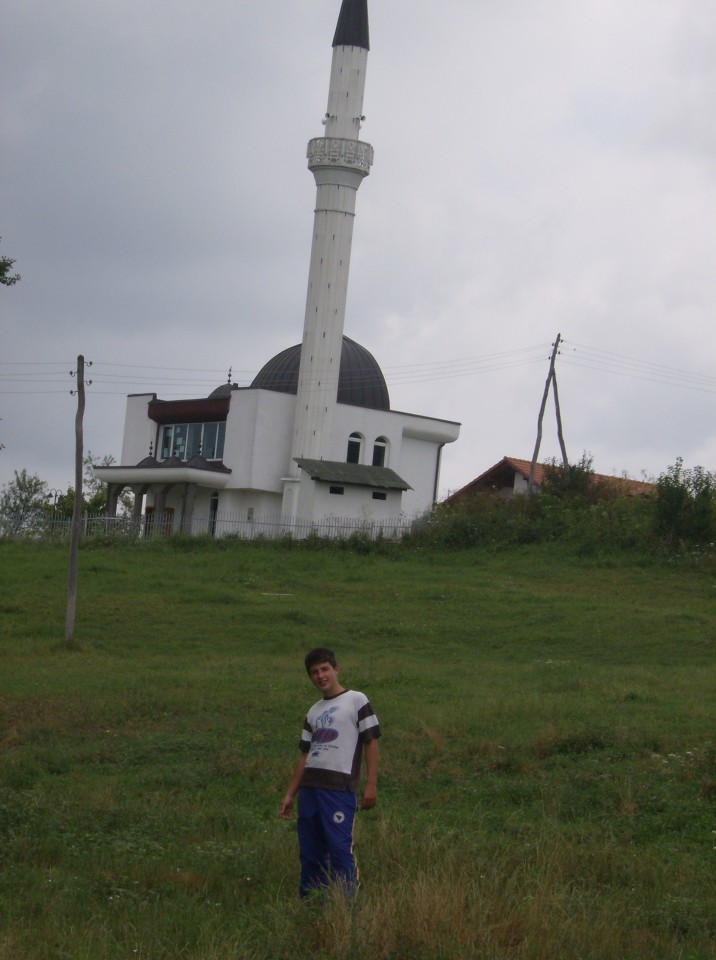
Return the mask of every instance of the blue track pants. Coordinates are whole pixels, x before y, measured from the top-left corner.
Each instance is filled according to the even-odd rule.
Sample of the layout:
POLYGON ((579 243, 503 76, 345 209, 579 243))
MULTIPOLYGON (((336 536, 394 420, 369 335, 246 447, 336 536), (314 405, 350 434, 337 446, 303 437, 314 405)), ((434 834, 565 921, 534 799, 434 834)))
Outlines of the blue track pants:
POLYGON ((325 889, 330 881, 342 883, 347 893, 355 893, 358 885, 358 873, 353 852, 353 830, 357 807, 357 796, 348 790, 340 791, 304 787, 299 790, 297 826, 301 866, 300 887, 301 896, 309 896, 316 891, 325 889))

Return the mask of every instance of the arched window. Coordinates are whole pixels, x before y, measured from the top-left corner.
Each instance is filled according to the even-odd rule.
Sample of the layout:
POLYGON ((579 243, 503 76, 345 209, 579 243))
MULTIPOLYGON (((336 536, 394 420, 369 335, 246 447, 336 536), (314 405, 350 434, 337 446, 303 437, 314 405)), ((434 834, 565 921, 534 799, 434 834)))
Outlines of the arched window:
POLYGON ((346 460, 347 463, 359 464, 361 462, 361 458, 363 442, 363 438, 361 434, 357 432, 354 432, 350 434, 348 441, 346 460))
POLYGON ((373 451, 372 466, 387 466, 389 442, 386 437, 380 436, 374 442, 373 451))

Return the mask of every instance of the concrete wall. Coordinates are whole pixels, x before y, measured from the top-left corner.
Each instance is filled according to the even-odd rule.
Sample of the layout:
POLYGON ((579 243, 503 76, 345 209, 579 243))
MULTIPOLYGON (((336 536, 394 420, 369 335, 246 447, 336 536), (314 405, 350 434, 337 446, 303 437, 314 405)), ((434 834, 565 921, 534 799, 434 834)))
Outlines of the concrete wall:
POLYGON ((120 463, 124 466, 134 466, 150 454, 150 446, 156 455, 157 425, 148 418, 148 405, 150 401, 156 398, 156 393, 127 396, 122 451, 120 463))
POLYGON ((280 479, 287 475, 293 415, 296 400, 294 396, 273 391, 245 389, 233 392, 226 427, 224 463, 232 472, 228 486, 233 489, 266 491, 281 494, 283 487, 280 479))
POLYGON ((333 517, 339 518, 352 517, 365 522, 392 518, 401 513, 401 504, 400 491, 386 491, 386 500, 373 500, 371 488, 343 485, 344 494, 330 494, 330 485, 325 483, 315 484, 314 509, 314 518, 318 520, 333 517))
POLYGON ((372 462, 374 440, 383 435, 389 441, 385 465, 392 469, 414 489, 403 492, 401 511, 408 515, 419 515, 432 507, 436 478, 436 468, 438 452, 442 444, 453 442, 459 434, 459 424, 395 411, 385 412, 338 404, 334 422, 336 426, 333 443, 333 455, 326 459, 345 460, 349 435, 358 431, 364 438, 361 462, 369 466, 372 462))

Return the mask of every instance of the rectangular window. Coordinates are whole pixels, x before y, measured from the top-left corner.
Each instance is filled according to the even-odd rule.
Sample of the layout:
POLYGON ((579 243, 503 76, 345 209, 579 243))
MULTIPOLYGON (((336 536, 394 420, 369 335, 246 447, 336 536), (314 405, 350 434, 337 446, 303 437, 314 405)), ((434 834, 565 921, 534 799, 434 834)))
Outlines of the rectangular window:
POLYGON ((188 424, 188 433, 185 459, 190 459, 200 452, 201 440, 202 424, 196 423, 188 424))
POLYGON ((217 459, 223 459, 224 451, 224 445, 226 424, 224 420, 218 423, 218 429, 215 455, 217 459))
POLYGON ((185 456, 188 428, 188 424, 176 424, 174 427, 173 445, 172 454, 182 460, 186 458, 185 456))
POLYGON ((202 457, 208 460, 223 460, 226 422, 216 422, 166 425, 162 429, 159 443, 160 457, 163 461, 173 456, 183 460, 189 460, 200 453, 202 457))
POLYGON ((329 494, 340 495, 344 495, 344 487, 340 486, 329 486, 329 494))
POLYGON ((161 459, 166 459, 171 456, 171 452, 173 432, 173 426, 165 426, 162 431, 161 442, 161 459))
POLYGON ((203 432, 202 455, 205 459, 210 460, 216 458, 217 423, 205 423, 203 426, 203 432))
POLYGON ((377 500, 383 500, 383 501, 387 500, 387 493, 383 491, 374 491, 372 494, 372 499, 377 500))

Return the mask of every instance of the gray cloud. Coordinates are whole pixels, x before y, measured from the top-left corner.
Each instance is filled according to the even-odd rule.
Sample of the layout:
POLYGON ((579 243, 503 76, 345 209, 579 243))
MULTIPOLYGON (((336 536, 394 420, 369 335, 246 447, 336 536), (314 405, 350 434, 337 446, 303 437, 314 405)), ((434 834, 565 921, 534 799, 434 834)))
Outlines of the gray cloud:
MULTIPOLYGON (((530 457, 551 342, 559 330, 567 342, 557 368, 568 449, 575 459, 588 449, 599 471, 657 474, 678 457, 716 468, 715 378, 681 385, 676 375, 649 376, 620 363, 587 364, 582 346, 713 378, 716 229, 715 126, 709 104, 714 85, 716 10, 708 0, 580 0, 447 1, 420 10, 407 0, 373 1, 364 137, 376 146, 376 166, 359 194, 346 331, 371 349, 387 373, 394 407, 464 421, 462 438, 444 454, 443 487, 455 489, 506 454, 530 457)), ((337 1, 309 0, 272 5, 224 0, 88 4, 79 0, 7 0, 0 64, 3 99, 2 253, 15 257, 23 282, 1 291, 3 320, 0 483, 24 466, 62 487, 71 481, 74 407, 67 373, 79 351, 95 361, 86 417, 86 445, 98 454, 120 454, 125 393, 155 386, 160 396, 205 394, 232 369, 246 383, 271 355, 301 338, 314 189, 304 161, 305 141, 321 132, 337 1)), ((543 454, 558 454, 553 422, 546 423, 543 454)))

